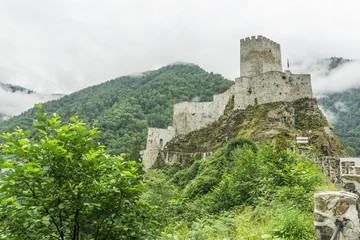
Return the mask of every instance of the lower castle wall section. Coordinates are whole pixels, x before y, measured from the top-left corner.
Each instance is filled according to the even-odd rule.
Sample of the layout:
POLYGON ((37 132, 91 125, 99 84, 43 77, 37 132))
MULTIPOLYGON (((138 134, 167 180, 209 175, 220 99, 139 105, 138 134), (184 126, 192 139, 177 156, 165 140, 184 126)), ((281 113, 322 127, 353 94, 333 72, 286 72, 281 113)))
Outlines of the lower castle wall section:
POLYGON ((285 73, 278 71, 273 71, 271 72, 267 72, 261 75, 249 78, 247 77, 240 77, 235 80, 235 100, 234 98, 235 109, 245 109, 249 106, 280 101, 294 101, 301 98, 308 97, 313 97, 311 83, 311 79, 309 74, 293 74, 289 71, 285 71, 285 73))
POLYGON ((174 127, 170 126, 169 125, 168 129, 153 128, 149 128, 148 130, 148 134, 146 148, 149 149, 157 148, 158 149, 163 149, 166 143, 172 139, 176 134, 176 130, 174 127))
POLYGON ((150 169, 154 164, 156 160, 160 150, 158 149, 146 149, 142 151, 141 150, 142 160, 143 158, 144 170, 146 171, 150 169))
POLYGON ((148 131, 148 135, 147 140, 146 149, 142 152, 143 162, 145 162, 144 166, 145 170, 149 169, 154 163, 159 152, 159 150, 163 150, 166 143, 172 139, 176 134, 176 130, 174 127, 170 126, 169 125, 168 129, 153 128, 149 128, 148 131))
POLYGON ((159 152, 159 156, 158 156, 165 164, 170 165, 177 163, 181 164, 183 166, 187 165, 200 155, 201 157, 202 158, 206 160, 207 159, 212 155, 212 152, 181 152, 164 150, 160 150, 159 152))

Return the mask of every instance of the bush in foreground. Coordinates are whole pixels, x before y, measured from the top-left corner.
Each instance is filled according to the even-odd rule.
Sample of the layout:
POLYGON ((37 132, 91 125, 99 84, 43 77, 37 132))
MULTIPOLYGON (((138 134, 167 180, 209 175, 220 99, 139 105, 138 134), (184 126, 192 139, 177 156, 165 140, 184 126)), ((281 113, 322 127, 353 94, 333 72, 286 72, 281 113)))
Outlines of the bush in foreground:
MULTIPOLYGON (((61 126, 60 118, 55 113, 52 119, 48 119, 45 112, 37 114, 38 118, 34 123, 35 127, 39 130, 39 136, 29 139, 30 132, 23 132, 19 127, 15 132, 2 135, 6 142, 0 145, 1 150, 8 157, 0 159, 1 174, 0 191, 0 238, 6 239, 137 239, 156 229, 157 221, 151 221, 150 214, 153 210, 148 204, 137 202, 142 186, 136 173, 138 165, 132 161, 124 161, 121 157, 105 155, 103 146, 93 143, 99 132, 95 129, 89 130, 85 125, 74 117, 70 118, 70 124, 61 126)), ((41 109, 41 105, 36 106, 41 109)))

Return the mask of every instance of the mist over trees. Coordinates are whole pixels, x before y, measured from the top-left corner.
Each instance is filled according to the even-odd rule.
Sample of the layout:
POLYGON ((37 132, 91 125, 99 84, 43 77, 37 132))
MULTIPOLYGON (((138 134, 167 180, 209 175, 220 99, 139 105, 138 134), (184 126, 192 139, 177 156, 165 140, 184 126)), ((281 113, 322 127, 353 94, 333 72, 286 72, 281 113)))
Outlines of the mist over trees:
MULTIPOLYGON (((330 122, 334 127, 334 131, 344 143, 348 147, 354 148, 356 156, 360 156, 360 88, 354 88, 344 92, 329 94, 326 96, 318 99, 319 103, 326 112, 331 114, 332 118, 330 122)), ((351 152, 352 153, 351 149, 348 150, 351 152)))

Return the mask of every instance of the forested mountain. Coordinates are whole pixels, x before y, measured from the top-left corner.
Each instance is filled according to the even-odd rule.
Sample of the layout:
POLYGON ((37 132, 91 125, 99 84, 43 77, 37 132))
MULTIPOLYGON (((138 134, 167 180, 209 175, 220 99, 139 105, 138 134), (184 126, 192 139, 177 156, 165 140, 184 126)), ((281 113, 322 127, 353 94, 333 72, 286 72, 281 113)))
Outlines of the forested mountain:
MULTIPOLYGON (((66 96, 60 99, 48 102, 43 105, 49 113, 55 112, 67 120, 71 116, 79 116, 79 119, 99 128, 102 132, 99 140, 108 147, 109 152, 116 154, 129 151, 133 141, 137 138, 144 148, 148 127, 156 127, 165 128, 172 123, 173 104, 183 101, 211 101, 214 94, 223 92, 234 83, 218 74, 208 73, 195 64, 177 64, 166 66, 157 70, 130 76, 125 76, 105 82, 105 83, 87 88, 66 96)), ((360 88, 354 88, 344 92, 322 95, 318 101, 330 123, 334 126, 334 131, 346 145, 355 149, 356 155, 360 156, 359 132, 360 118, 359 106, 360 98, 360 88)), ((13 118, 9 121, 1 122, 7 119, 12 115, 2 111, 1 107, 8 107, 10 101, 15 106, 31 105, 40 99, 32 90, 7 84, 0 84, 0 95, 3 99, 0 104, 0 132, 8 132, 19 126, 26 129, 31 128, 35 110, 31 109, 13 118)), ((333 57, 322 61, 317 65, 327 75, 345 65, 352 62, 351 60, 333 57)), ((48 98, 44 97, 43 102, 48 98)))
MULTIPOLYGON (((139 139, 144 148, 148 127, 156 127, 165 128, 172 123, 173 104, 184 101, 212 101, 212 95, 226 91, 234 82, 224 79, 221 75, 206 72, 197 65, 189 64, 172 64, 159 69, 132 76, 123 76, 92 87, 87 88, 66 96, 60 99, 48 102, 42 105, 49 114, 56 112, 65 121, 72 116, 78 116, 82 120, 101 130, 99 141, 106 146, 110 154, 117 154, 128 152, 135 139, 139 139)), ((24 129, 31 129, 34 116, 37 109, 33 108, 0 124, 0 132, 10 132, 18 126, 24 129)))
MULTIPOLYGON (((334 127, 334 131, 345 144, 345 146, 352 147, 355 151, 357 156, 360 156, 360 88, 354 88, 343 92, 330 94, 318 99, 319 104, 320 104, 334 127)), ((351 154, 351 148, 350 151, 351 154)))
MULTIPOLYGON (((334 131, 338 137, 342 140, 347 148, 348 154, 352 156, 360 156, 360 89, 357 84, 353 84, 354 87, 344 91, 337 91, 334 93, 325 93, 318 97, 318 102, 320 107, 323 111, 328 120, 334 127, 334 131)), ((352 60, 335 57, 324 59, 320 65, 324 65, 323 73, 324 71, 326 80, 332 72, 338 71, 342 74, 338 74, 338 78, 342 77, 351 76, 353 82, 360 83, 360 76, 358 76, 356 71, 351 71, 350 75, 343 70, 351 64, 356 64, 356 61, 352 60)), ((341 79, 335 79, 340 82, 341 82, 341 79)))

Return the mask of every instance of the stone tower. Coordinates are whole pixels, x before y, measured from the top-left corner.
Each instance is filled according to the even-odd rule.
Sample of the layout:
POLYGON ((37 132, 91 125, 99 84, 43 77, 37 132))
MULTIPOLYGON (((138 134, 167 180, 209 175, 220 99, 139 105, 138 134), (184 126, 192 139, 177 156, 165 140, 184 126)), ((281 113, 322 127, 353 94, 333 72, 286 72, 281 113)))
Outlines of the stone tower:
POLYGON ((240 77, 251 77, 260 75, 266 72, 273 71, 282 71, 282 65, 281 58, 280 45, 277 43, 260 35, 256 37, 254 35, 250 38, 240 39, 240 77))

